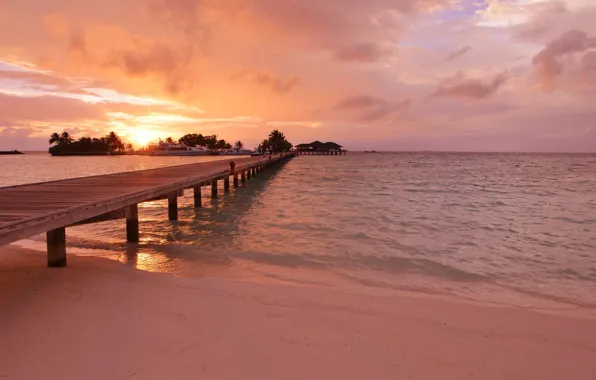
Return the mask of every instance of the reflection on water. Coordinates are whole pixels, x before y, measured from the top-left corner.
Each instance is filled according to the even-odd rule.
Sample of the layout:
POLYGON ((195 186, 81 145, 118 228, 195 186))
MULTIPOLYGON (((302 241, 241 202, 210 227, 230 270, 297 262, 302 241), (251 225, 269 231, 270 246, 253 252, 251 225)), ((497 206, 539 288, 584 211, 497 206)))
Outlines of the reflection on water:
MULTIPOLYGON (((209 189, 204 187, 202 208, 195 210, 191 191, 179 199, 179 222, 167 221, 167 200, 144 203, 139 208, 140 244, 126 244, 124 221, 113 221, 67 229, 69 252, 107 256, 143 270, 165 272, 192 277, 215 277, 345 288, 358 291, 392 293, 397 289, 440 294, 512 304, 566 307, 560 305, 596 305, 596 195, 596 155, 480 154, 404 153, 392 154, 302 157, 291 160, 281 170, 267 171, 226 195, 221 182, 219 199, 211 199, 209 189)), ((44 249, 42 237, 35 242, 44 249)))

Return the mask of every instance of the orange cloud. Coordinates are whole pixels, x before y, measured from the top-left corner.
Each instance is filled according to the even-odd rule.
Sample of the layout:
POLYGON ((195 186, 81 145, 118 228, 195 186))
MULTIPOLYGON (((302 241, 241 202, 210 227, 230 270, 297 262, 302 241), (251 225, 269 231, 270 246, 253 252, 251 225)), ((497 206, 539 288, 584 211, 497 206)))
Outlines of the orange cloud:
POLYGON ((596 48, 596 37, 588 37, 586 32, 579 30, 570 30, 550 42, 537 54, 533 57, 532 62, 538 74, 543 86, 543 90, 552 91, 556 88, 556 79, 564 72, 564 66, 560 59, 574 53, 580 53, 592 48, 596 48))

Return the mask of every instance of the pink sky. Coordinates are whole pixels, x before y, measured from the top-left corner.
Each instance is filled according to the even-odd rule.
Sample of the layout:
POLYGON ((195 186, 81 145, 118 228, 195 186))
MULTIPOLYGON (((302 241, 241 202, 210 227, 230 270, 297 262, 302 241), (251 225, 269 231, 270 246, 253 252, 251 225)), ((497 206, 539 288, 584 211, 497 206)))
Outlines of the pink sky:
POLYGON ((554 2, 539 0, 227 0, 0 0, 0 149, 46 150, 49 133, 67 130, 76 136, 105 134, 112 129, 135 143, 152 138, 179 137, 186 133, 218 134, 223 139, 244 141, 250 148, 263 139, 271 129, 281 129, 293 144, 315 140, 333 140, 353 150, 572 151, 596 152, 596 22, 596 4, 591 0, 566 0, 554 2))

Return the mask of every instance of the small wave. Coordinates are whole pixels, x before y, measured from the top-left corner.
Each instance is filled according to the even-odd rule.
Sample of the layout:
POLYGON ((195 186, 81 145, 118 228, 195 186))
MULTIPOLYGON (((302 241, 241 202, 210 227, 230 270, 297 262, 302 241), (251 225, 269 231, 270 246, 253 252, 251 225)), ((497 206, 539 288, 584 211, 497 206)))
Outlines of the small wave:
POLYGON ((551 219, 554 219, 552 220, 564 221, 577 224, 589 224, 596 223, 596 219, 585 219, 583 220, 575 219, 567 217, 556 217, 551 219))
POLYGON ((414 272, 441 277, 446 277, 453 280, 468 281, 486 281, 490 279, 485 275, 464 271, 464 270, 423 258, 392 257, 361 256, 357 257, 352 256, 353 261, 359 264, 364 268, 380 270, 397 273, 402 272, 414 272))

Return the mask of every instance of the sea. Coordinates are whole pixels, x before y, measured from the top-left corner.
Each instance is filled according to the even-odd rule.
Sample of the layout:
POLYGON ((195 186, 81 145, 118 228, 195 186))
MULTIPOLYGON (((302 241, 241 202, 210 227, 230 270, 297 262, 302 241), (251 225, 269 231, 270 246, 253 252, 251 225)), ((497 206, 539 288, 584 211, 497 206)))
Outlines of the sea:
MULTIPOLYGON (((205 190, 201 209, 194 209, 191 192, 187 192, 179 201, 179 222, 167 221, 167 201, 146 202, 139 206, 141 240, 139 244, 126 244, 124 220, 67 228, 68 254, 105 257, 142 270, 195 278, 213 278, 331 288, 378 295, 402 293, 452 297, 496 304, 552 309, 596 308, 596 155, 581 154, 469 153, 365 153, 351 152, 344 156, 299 156, 275 169, 265 171, 239 188, 212 200, 205 190)), ((185 164, 229 157, 161 157, 139 156, 91 157, 51 157, 46 154, 32 153, 20 156, 0 156, 0 187, 28 183, 185 164)), ((26 248, 45 250, 45 237, 41 235, 15 243, 26 248)))

